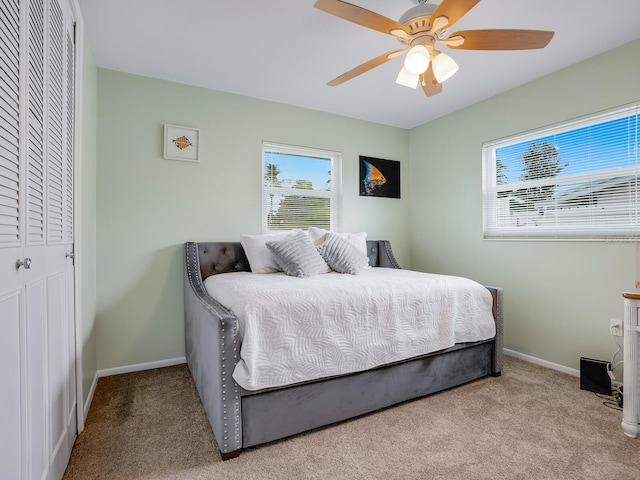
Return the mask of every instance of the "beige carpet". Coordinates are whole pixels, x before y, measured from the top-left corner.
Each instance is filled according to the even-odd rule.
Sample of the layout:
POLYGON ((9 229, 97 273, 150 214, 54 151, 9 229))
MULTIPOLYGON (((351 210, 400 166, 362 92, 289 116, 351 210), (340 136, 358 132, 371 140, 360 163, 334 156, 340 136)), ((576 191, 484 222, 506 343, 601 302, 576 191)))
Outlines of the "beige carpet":
POLYGON ((261 479, 399 479, 595 479, 640 480, 640 441, 624 437, 620 425, 622 412, 605 407, 596 394, 579 390, 579 379, 508 357, 502 378, 489 378, 336 425, 244 451, 238 459, 222 461, 186 365, 100 379, 87 420, 85 431, 78 437, 64 479, 146 479, 261 479))

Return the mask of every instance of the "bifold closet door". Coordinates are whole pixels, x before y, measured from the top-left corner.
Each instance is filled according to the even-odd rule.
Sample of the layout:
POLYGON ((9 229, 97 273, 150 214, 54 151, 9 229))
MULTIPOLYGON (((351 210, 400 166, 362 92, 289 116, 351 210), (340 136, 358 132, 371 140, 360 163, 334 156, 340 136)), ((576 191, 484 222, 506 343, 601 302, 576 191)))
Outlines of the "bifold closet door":
POLYGON ((25 350, 23 268, 16 268, 17 262, 23 261, 23 227, 21 223, 21 199, 20 116, 21 112, 20 97, 20 75, 21 3, 17 0, 0 0, 0 366, 0 479, 21 479, 24 467, 23 455, 26 447, 24 432, 26 417, 22 415, 25 405, 22 393, 25 376, 25 350))
POLYGON ((64 472, 77 431, 75 383, 75 356, 73 246, 73 186, 74 52, 73 25, 70 12, 65 2, 60 0, 48 0, 45 90, 46 99, 45 152, 46 193, 45 198, 45 269, 43 278, 46 292, 47 333, 46 338, 47 347, 48 407, 51 414, 48 423, 48 437, 49 479, 59 479, 64 472))
POLYGON ((45 5, 44 0, 32 0, 26 3, 26 36, 24 40, 26 52, 24 94, 26 105, 23 132, 26 137, 23 161, 25 165, 24 184, 25 199, 24 226, 25 243, 24 256, 32 261, 30 268, 24 270, 25 312, 27 356, 26 367, 26 415, 28 419, 26 434, 27 442, 25 479, 42 479, 48 470, 47 441, 48 403, 47 387, 48 377, 46 368, 47 362, 47 289, 45 278, 46 253, 44 219, 46 175, 45 167, 45 82, 46 60, 45 54, 46 40, 45 5))
POLYGON ((61 479, 77 432, 75 378, 75 338, 73 240, 74 85, 75 53, 72 15, 66 0, 0 0, 0 363, 0 479, 61 479))

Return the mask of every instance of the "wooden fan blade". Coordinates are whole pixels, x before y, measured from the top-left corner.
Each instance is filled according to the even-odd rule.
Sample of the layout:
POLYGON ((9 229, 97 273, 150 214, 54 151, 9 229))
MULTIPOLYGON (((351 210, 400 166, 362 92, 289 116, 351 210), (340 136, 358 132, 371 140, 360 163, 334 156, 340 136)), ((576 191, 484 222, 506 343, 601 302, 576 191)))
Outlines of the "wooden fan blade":
POLYGON ((420 82, 422 86, 424 92, 427 97, 433 96, 442 92, 442 84, 436 80, 432 69, 432 65, 430 64, 427 70, 422 74, 420 78, 420 82))
POLYGON ((341 75, 326 84, 330 86, 336 86, 341 84, 374 68, 388 61, 404 51, 405 50, 393 50, 372 59, 364 63, 341 75))
POLYGON ((431 23, 433 26, 433 20, 439 17, 447 17, 448 21, 442 28, 453 25, 456 22, 477 4, 481 0, 443 0, 431 16, 431 23))
POLYGON ((555 33, 550 31, 506 29, 504 30, 479 30, 461 31, 453 33, 450 37, 463 37, 465 41, 458 45, 449 44, 449 48, 473 50, 514 50, 537 49, 544 48, 550 41, 555 33))
POLYGON ((410 33, 409 28, 393 20, 358 6, 347 3, 340 0, 319 0, 315 3, 315 7, 328 13, 346 20, 380 32, 396 36, 403 36, 401 32, 408 34, 410 33))

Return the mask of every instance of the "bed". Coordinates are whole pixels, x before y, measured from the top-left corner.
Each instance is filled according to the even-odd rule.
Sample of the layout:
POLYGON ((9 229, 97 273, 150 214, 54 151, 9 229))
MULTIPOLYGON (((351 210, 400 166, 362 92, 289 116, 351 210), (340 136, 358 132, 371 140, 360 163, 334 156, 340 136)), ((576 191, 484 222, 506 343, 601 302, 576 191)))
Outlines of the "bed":
MULTIPOLYGON (((429 353, 388 361, 382 365, 347 373, 335 373, 314 379, 296 378, 257 389, 243 388, 234 378, 234 369, 245 360, 240 356, 245 332, 236 315, 210 294, 205 284, 211 276, 230 273, 233 279, 252 271, 241 242, 189 242, 185 244, 184 287, 186 359, 195 384, 210 423, 223 460, 239 456, 243 448, 252 447, 341 421, 460 385, 489 375, 500 376, 503 363, 503 349, 502 288, 484 287, 491 293, 490 306, 495 335, 480 341, 462 341, 429 353)), ((366 250, 372 272, 361 276, 367 278, 400 268, 388 241, 366 240, 366 250)))

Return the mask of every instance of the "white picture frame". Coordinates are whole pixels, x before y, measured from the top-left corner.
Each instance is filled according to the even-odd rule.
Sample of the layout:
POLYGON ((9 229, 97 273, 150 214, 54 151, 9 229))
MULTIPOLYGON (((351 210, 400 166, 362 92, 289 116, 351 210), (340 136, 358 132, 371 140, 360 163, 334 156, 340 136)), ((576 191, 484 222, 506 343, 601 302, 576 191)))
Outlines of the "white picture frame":
POLYGON ((199 140, 200 130, 195 128, 164 124, 164 159, 195 162, 199 162, 199 140))

